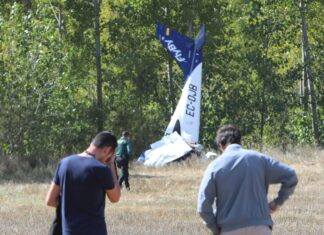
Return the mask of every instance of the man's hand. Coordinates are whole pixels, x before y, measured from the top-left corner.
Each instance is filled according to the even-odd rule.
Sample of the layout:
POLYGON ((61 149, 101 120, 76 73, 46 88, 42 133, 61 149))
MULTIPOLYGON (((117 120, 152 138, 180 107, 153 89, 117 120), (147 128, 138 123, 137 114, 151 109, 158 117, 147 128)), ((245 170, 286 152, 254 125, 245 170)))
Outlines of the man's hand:
POLYGON ((110 157, 104 161, 104 164, 109 165, 113 165, 115 160, 115 156, 112 156, 110 157))
POLYGON ((104 161, 104 164, 109 165, 113 165, 115 160, 117 148, 116 149, 112 150, 114 149, 110 149, 110 151, 108 155, 108 159, 107 157, 104 161))
POLYGON ((280 207, 280 206, 276 204, 274 200, 272 201, 268 204, 269 206, 270 214, 271 214, 277 211, 280 207))

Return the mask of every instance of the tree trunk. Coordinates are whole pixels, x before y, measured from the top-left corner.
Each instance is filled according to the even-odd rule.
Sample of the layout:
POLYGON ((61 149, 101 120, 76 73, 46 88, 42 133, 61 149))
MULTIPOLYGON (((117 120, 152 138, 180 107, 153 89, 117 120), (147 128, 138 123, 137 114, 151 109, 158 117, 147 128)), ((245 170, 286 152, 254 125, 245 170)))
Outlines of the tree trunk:
POLYGON ((62 40, 63 28, 63 23, 62 8, 62 4, 60 3, 58 3, 58 7, 54 7, 51 1, 49 1, 52 10, 58 25, 59 34, 59 38, 60 42, 62 40), (56 14, 56 9, 54 8, 58 8, 57 12, 56 14))
POLYGON ((307 59, 307 48, 306 50, 308 40, 307 35, 306 29, 306 25, 304 13, 304 1, 302 0, 301 1, 300 5, 301 9, 301 21, 302 41, 302 64, 303 66, 301 84, 301 99, 303 107, 305 114, 308 110, 309 89, 308 80, 308 75, 306 63, 308 62, 307 59))
POLYGON ((62 39, 62 30, 63 26, 62 11, 62 5, 63 4, 59 3, 58 16, 58 22, 59 38, 61 42, 62 39))
POLYGON ((187 34, 188 37, 192 38, 193 36, 193 25, 194 15, 195 13, 193 9, 189 8, 186 11, 186 21, 188 29, 187 34))
POLYGON ((30 0, 26 0, 25 3, 26 11, 28 16, 30 9, 31 11, 31 1, 30 0))
POLYGON ((100 12, 100 0, 94 0, 95 21, 95 31, 96 51, 96 61, 97 81, 97 111, 98 109, 97 116, 97 125, 98 131, 102 131, 103 129, 103 111, 102 90, 102 77, 101 62, 100 41, 100 22, 99 18, 100 12))
MULTIPOLYGON (((170 113, 171 113, 170 115, 172 116, 174 111, 175 111, 176 104, 174 88, 173 71, 173 59, 170 57, 169 56, 167 68, 167 72, 169 84, 169 98, 171 102, 171 106, 170 113)), ((167 7, 164 9, 165 13, 165 18, 167 19, 169 16, 169 8, 167 7)))
MULTIPOLYGON (((311 59, 309 53, 308 43, 307 26, 305 15, 305 5, 304 0, 301 0, 300 4, 301 18, 302 43, 302 55, 303 69, 303 73, 304 89, 309 91, 310 99, 311 103, 312 117, 312 121, 313 135, 317 145, 318 143, 319 145, 319 132, 318 125, 317 108, 316 95, 314 89, 314 83, 313 78, 311 75, 311 59)), ((304 101, 304 111, 307 112, 307 109, 308 103, 306 103, 308 99, 308 95, 305 91, 304 96, 305 96, 304 101)))
POLYGON ((260 135, 259 150, 262 151, 263 151, 263 144, 264 128, 265 124, 266 106, 266 99, 265 95, 266 91, 266 83, 267 82, 263 81, 263 85, 261 97, 261 112, 260 129, 260 135))
POLYGON ((173 59, 171 58, 169 58, 168 63, 168 75, 169 85, 169 89, 171 104, 171 115, 172 115, 175 109, 175 99, 173 81, 173 73, 172 69, 173 65, 172 63, 173 59))

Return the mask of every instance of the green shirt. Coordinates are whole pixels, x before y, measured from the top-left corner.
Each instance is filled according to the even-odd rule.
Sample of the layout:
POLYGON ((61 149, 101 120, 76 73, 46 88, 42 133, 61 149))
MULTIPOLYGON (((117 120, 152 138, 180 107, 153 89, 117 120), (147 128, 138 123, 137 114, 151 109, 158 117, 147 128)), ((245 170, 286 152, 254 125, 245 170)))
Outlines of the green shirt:
POLYGON ((132 148, 130 140, 123 137, 121 137, 118 141, 117 154, 116 152, 117 159, 128 159, 126 160, 132 159, 133 151, 132 153, 132 148))

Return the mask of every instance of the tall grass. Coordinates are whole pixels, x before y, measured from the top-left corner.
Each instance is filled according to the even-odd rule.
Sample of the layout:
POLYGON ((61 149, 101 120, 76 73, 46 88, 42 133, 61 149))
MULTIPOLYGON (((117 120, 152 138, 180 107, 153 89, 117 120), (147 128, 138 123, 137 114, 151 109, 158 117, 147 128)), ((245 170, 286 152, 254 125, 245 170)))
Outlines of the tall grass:
MULTIPOLYGON (((196 213, 196 202, 199 185, 204 171, 211 160, 204 160, 196 157, 192 157, 184 161, 160 168, 150 168, 140 165, 132 164, 130 170, 131 191, 122 190, 122 197, 120 203, 112 204, 107 201, 106 208, 106 220, 108 228, 110 234, 129 235, 177 235, 210 234, 196 213)), ((284 154, 276 149, 268 149, 264 151, 277 159, 289 164, 296 169, 299 178, 299 182, 295 193, 273 217, 275 223, 273 234, 319 234, 324 234, 324 176, 324 152, 309 147, 293 150, 284 154)), ((25 234, 42 235, 47 233, 54 214, 54 209, 45 206, 44 198, 51 180, 47 168, 35 173, 30 177, 26 171, 25 180, 9 180, 2 180, 0 186, 0 235, 25 234), (39 181, 36 176, 43 171, 44 175, 39 181)), ((275 185, 270 188, 269 199, 274 198, 279 187, 275 185)), ((7 175, 6 179, 10 179, 10 175, 7 175)), ((49 170, 54 171, 54 166, 49 170)))

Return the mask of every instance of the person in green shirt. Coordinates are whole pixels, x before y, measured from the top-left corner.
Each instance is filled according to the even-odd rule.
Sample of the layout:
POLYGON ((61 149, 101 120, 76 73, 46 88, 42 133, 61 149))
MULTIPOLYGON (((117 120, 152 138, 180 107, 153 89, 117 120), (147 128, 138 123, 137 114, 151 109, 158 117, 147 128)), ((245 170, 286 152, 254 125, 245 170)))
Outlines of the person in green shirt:
POLYGON ((130 134, 127 130, 122 132, 122 137, 118 140, 118 144, 116 156, 117 167, 121 169, 121 173, 119 177, 119 184, 121 188, 124 181, 125 182, 125 186, 127 190, 130 190, 129 177, 129 172, 128 170, 129 166, 129 162, 132 158, 133 153, 132 152, 132 148, 130 138, 130 134))

